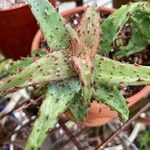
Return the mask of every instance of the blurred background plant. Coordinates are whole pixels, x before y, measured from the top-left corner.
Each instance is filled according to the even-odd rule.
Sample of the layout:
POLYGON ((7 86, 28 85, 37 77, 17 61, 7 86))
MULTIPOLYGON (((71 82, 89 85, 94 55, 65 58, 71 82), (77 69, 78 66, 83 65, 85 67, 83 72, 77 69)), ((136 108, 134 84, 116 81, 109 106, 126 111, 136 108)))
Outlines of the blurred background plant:
POLYGON ((149 150, 150 146, 150 129, 146 131, 139 134, 139 136, 137 137, 139 144, 140 148, 139 146, 140 150, 149 150))

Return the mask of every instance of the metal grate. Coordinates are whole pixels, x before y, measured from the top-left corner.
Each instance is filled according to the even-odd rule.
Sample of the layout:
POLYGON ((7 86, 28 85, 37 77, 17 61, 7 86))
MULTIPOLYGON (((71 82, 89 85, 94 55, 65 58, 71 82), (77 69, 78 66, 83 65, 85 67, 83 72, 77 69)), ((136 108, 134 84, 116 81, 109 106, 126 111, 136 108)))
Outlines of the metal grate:
MULTIPOLYGON (((128 140, 128 134, 121 132, 124 130, 132 124, 140 115, 140 114, 144 112, 150 108, 150 105, 149 98, 142 100, 142 106, 140 103, 141 108, 140 109, 136 106, 138 108, 133 114, 127 122, 121 126, 120 127, 120 122, 116 119, 111 123, 107 125, 97 128, 87 128, 84 126, 79 125, 69 120, 63 114, 60 118, 58 123, 54 129, 50 132, 48 138, 51 140, 47 140, 47 143, 53 147, 49 150, 57 149, 58 150, 71 150, 69 149, 78 150, 97 150, 104 149, 104 147, 120 144, 121 144, 124 149, 128 149, 128 145, 123 141, 128 140)), ((23 132, 21 131, 27 127, 31 130, 31 123, 35 120, 35 116, 30 117, 30 119, 24 119, 19 126, 15 126, 16 130, 13 130, 12 134, 9 139, 7 139, 6 145, 9 144, 13 147, 15 144, 15 148, 19 149, 23 149, 23 145, 25 144, 25 141, 21 141, 21 137, 17 139, 17 134, 23 132)), ((20 112, 24 112, 24 108, 25 110, 29 107, 34 106, 35 108, 37 103, 43 99, 42 98, 41 96, 36 102, 37 102, 36 104, 34 103, 27 101, 20 105, 15 108, 1 117, 1 121, 6 117, 8 117, 11 121, 11 113, 16 111, 16 109, 20 112)), ((136 145, 132 143, 133 144, 129 143, 132 148, 132 149, 136 149, 136 145)), ((30 132, 29 130, 28 135, 30 132)))

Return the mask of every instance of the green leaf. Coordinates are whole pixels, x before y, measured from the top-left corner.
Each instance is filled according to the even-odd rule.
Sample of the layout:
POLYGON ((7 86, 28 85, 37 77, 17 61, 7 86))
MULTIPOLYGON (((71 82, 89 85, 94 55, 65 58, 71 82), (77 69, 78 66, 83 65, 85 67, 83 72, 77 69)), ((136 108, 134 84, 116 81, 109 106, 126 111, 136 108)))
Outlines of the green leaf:
POLYGON ((25 57, 27 58, 23 58, 20 60, 14 61, 10 63, 10 65, 8 69, 8 72, 11 74, 18 74, 20 71, 21 70, 28 66, 34 62, 32 58, 30 57, 25 57))
POLYGON ((131 37, 128 44, 125 46, 120 47, 120 51, 119 51, 114 55, 118 58, 120 58, 124 56, 129 56, 129 55, 143 51, 150 43, 150 17, 149 19, 150 13, 150 3, 145 3, 143 6, 142 4, 140 8, 139 6, 138 8, 129 19, 129 23, 130 21, 132 24, 132 30, 131 37))
POLYGON ((84 44, 83 51, 82 53, 86 55, 87 54, 92 57, 94 57, 98 48, 100 39, 100 31, 101 33, 100 24, 100 18, 98 10, 94 7, 88 7, 82 17, 80 24, 78 28, 78 32, 81 42, 84 44))
POLYGON ((150 67, 148 66, 144 66, 127 64, 116 61, 108 58, 97 55, 93 65, 94 67, 95 72, 94 75, 94 81, 101 84, 105 84, 110 85, 112 86, 121 84, 124 85, 143 85, 150 84, 150 67))
POLYGON ((100 43, 101 48, 100 50, 100 54, 108 54, 112 48, 114 42, 125 23, 129 20, 133 23, 133 33, 132 38, 127 48, 124 47, 123 49, 128 49, 126 50, 125 50, 124 54, 119 54, 119 51, 117 55, 118 57, 125 56, 126 54, 128 55, 131 53, 129 52, 132 48, 132 53, 139 51, 147 45, 148 42, 149 44, 149 38, 150 34, 148 34, 149 32, 149 27, 148 27, 150 23, 149 22, 149 18, 147 18, 150 10, 150 6, 149 2, 140 2, 138 3, 131 3, 127 5, 122 6, 121 8, 117 10, 106 19, 102 24, 102 25, 103 38, 100 43), (146 39, 143 40, 143 34, 146 39), (139 23, 139 18, 142 21, 140 22, 139 23), (138 48, 139 44, 141 46, 138 48), (142 25, 144 25, 143 27, 142 29, 142 25), (140 12, 143 11, 143 13, 140 12), (146 33, 147 31, 148 31, 148 33, 146 33), (135 45, 138 44, 138 46, 135 45))
POLYGON ((82 94, 84 102, 83 104, 86 106, 89 104, 91 99, 92 93, 93 78, 92 71, 93 67, 92 65, 91 58, 94 58, 98 47, 99 39, 100 35, 99 32, 100 32, 99 28, 100 24, 99 19, 99 14, 95 7, 88 7, 83 15, 81 22, 78 28, 78 30, 79 38, 78 35, 77 37, 75 32, 70 32, 74 38, 75 39, 73 42, 75 49, 77 55, 74 55, 72 58, 74 66, 79 75, 82 88, 82 94))
POLYGON ((150 130, 148 129, 147 131, 143 131, 143 133, 139 134, 138 138, 137 139, 139 143, 140 150, 149 150, 150 140, 150 130))
POLYGON ((40 148, 48 133, 48 131, 54 127, 58 120, 58 116, 63 113, 67 108, 68 110, 69 105, 76 94, 79 92, 80 88, 79 82, 75 79, 70 79, 72 80, 69 80, 52 84, 49 86, 46 95, 46 97, 41 106, 40 109, 39 115, 34 124, 31 134, 28 139, 28 141, 26 145, 25 150, 32 150, 32 149, 36 150, 40 149, 40 148))
POLYGON ((49 0, 28 0, 28 1, 31 6, 32 13, 33 13, 38 22, 43 33, 45 38, 47 41, 48 46, 54 50, 60 50, 68 48, 69 44, 69 35, 65 27, 66 22, 65 21, 65 20, 55 9, 48 1, 49 0))
MULTIPOLYGON (((6 92, 11 89, 15 87, 21 87, 28 86, 34 84, 39 84, 52 81, 59 80, 72 77, 77 75, 72 67, 70 59, 68 58, 69 56, 64 53, 60 51, 61 52, 54 52, 36 60, 35 62, 26 67, 20 72, 10 77, 5 80, 0 82, 0 92, 5 91, 6 92)), ((96 58, 93 63, 94 68, 93 81, 101 84, 114 85, 124 84, 127 85, 143 85, 150 84, 150 67, 146 66, 140 66, 121 63, 117 61, 106 58, 96 54, 96 58)), ((88 73, 88 71, 86 72, 87 71, 83 72, 86 74, 86 79, 88 83, 87 85, 91 85, 89 83, 89 79, 91 78, 88 73)))
POLYGON ((36 59, 43 57, 45 53, 46 53, 44 49, 40 49, 33 51, 31 55, 31 57, 24 57, 19 60, 16 61, 12 60, 6 62, 8 62, 7 65, 8 63, 8 68, 7 72, 11 74, 17 74, 26 67, 33 63, 35 58, 36 59))
POLYGON ((87 56, 88 57, 75 57, 74 55, 73 60, 73 62, 77 72, 78 72, 79 76, 82 89, 82 93, 84 104, 84 105, 88 105, 90 102, 92 95, 92 91, 93 79, 91 59, 87 56))
POLYGON ((44 49, 38 49, 36 50, 32 50, 31 57, 38 57, 38 58, 42 57, 46 54, 46 50, 44 49))
POLYGON ((6 92, 12 88, 16 87, 20 88, 21 87, 28 86, 30 85, 43 83, 48 82, 46 83, 51 82, 57 80, 61 80, 67 78, 69 78, 75 75, 76 75, 73 69, 72 68, 70 61, 68 57, 69 57, 68 55, 60 51, 58 52, 54 52, 44 56, 43 57, 36 60, 31 64, 26 67, 21 71, 11 76, 4 81, 0 83, 0 90, 1 92, 5 90, 5 92, 6 92))
POLYGON ((83 102, 83 100, 81 99, 83 99, 81 95, 81 92, 79 92, 74 98, 71 103, 69 107, 69 108, 75 119, 75 120, 79 121, 83 121, 87 113, 88 109, 88 105, 84 105, 83 102))
POLYGON ((95 90, 97 98, 98 98, 99 102, 105 103, 108 106, 113 110, 118 112, 120 117, 123 121, 127 121, 128 120, 129 112, 127 104, 125 98, 121 95, 119 90, 115 87, 108 87, 104 85, 98 85, 100 86, 96 86, 96 90, 95 90))

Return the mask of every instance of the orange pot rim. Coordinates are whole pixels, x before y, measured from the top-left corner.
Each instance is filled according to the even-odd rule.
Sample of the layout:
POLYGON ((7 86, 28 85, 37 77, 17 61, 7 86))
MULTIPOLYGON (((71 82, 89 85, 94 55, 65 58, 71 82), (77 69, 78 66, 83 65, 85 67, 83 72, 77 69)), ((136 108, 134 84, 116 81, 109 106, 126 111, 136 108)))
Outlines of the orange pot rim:
MULTIPOLYGON (((150 93, 150 85, 146 85, 148 86, 144 86, 140 91, 133 95, 128 98, 127 99, 128 107, 130 107, 139 101, 144 97, 150 93)), ((97 118, 94 121, 94 115, 93 118, 93 122, 88 121, 90 120, 84 120, 84 122, 80 124, 84 124, 86 126, 91 127, 95 127, 105 124, 109 122, 117 116, 117 114, 113 112, 111 117, 102 119, 103 118, 97 118)), ((61 13, 63 17, 67 18, 72 15, 76 13, 81 12, 87 8, 84 6, 80 6, 82 7, 78 7, 71 9, 67 10, 61 13)), ((34 38, 31 46, 31 50, 35 50, 39 48, 40 41, 42 37, 41 31, 39 30, 38 30, 34 38)), ((111 8, 103 7, 99 7, 99 9, 97 10, 102 11, 107 13, 111 13, 115 11, 115 9, 111 8)), ((68 117, 72 120, 74 120, 68 111, 67 113, 66 113, 68 117)))

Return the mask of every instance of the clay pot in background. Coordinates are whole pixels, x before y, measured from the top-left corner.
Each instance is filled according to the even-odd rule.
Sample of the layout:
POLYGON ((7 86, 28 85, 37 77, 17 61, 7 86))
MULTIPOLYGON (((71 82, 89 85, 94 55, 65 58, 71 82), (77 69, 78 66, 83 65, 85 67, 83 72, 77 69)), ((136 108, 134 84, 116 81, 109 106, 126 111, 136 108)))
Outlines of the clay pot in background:
MULTIPOLYGON (((95 127, 103 125, 109 122, 113 119, 118 116, 117 112, 112 111, 109 107, 104 104, 101 104, 95 101, 93 101, 90 105, 87 115, 83 122, 79 122, 79 123, 89 127, 95 127)), ((150 86, 145 86, 142 90, 132 96, 127 99, 128 105, 128 107, 130 107, 139 101, 144 97, 150 93, 150 86)), ((78 8, 71 9, 66 11, 62 13, 63 17, 67 20, 76 13, 80 13, 82 12, 87 8, 83 7, 76 7, 78 8)), ((40 29, 36 34, 33 40, 32 44, 31 49, 34 50, 38 49, 40 46, 40 42, 42 38, 42 35, 40 29)), ((103 7, 98 9, 100 10, 98 11, 105 13, 105 14, 109 14, 113 12, 115 10, 113 9, 103 7)), ((66 113, 66 114, 69 119, 74 120, 72 114, 69 112, 66 113)))
MULTIPOLYGON (((29 7, 29 5, 25 4, 21 5, 19 5, 15 7, 7 9, 0 10, 0 49, 5 56, 9 58, 15 59, 19 59, 20 57, 24 57, 31 54, 30 53, 31 49, 30 48, 33 38, 38 29, 39 28, 35 19, 29 7)), ((56 1, 57 0, 51 0, 53 5, 55 5, 56 1)))

